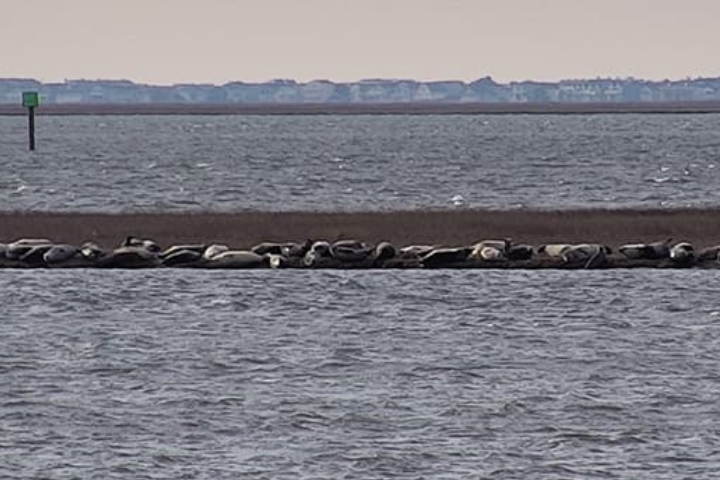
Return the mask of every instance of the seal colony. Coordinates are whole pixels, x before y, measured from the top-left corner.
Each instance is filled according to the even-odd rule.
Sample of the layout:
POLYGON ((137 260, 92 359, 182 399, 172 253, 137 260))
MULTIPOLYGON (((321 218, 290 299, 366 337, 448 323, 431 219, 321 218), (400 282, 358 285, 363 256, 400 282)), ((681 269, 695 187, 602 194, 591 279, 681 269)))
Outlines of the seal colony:
POLYGON ((275 268, 586 268, 641 267, 662 268, 715 267, 717 262, 712 246, 720 243, 720 207, 646 210, 478 210, 470 209, 355 212, 317 211, 163 212, 129 212, 125 213, 0 211, 0 241, 4 246, 0 267, 63 267, 118 268, 122 267, 275 268), (671 257, 670 248, 687 242, 671 257))
POLYGON ((302 242, 262 242, 248 249, 233 249, 221 243, 173 245, 164 248, 152 239, 128 236, 112 248, 104 248, 92 242, 76 245, 57 243, 45 238, 24 238, 0 245, 0 268, 186 268, 231 269, 282 268, 327 269, 420 268, 485 268, 508 269, 516 268, 535 269, 547 268, 566 269, 649 268, 720 268, 720 244, 697 251, 689 242, 674 242, 670 239, 649 243, 638 243, 622 245, 615 251, 609 246, 597 243, 529 245, 515 244, 509 239, 485 239, 469 245, 452 247, 436 245, 410 245, 399 247, 387 242, 372 244, 358 240, 348 239, 333 241, 308 239, 302 242))

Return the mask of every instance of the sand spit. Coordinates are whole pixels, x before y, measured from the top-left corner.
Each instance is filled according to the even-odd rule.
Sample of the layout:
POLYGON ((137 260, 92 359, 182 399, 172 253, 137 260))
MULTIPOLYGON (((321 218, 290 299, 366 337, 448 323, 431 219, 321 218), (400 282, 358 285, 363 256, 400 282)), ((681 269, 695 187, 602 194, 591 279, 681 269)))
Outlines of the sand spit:
MULTIPOLYGON (((153 240, 162 250, 175 245, 227 245, 232 252, 250 252, 252 248, 264 242, 286 243, 325 240, 331 245, 342 240, 355 239, 371 250, 382 242, 388 242, 398 249, 411 245, 430 245, 436 247, 462 247, 457 261, 419 262, 413 256, 405 256, 402 261, 368 256, 361 261, 338 263, 319 256, 311 266, 299 260, 275 258, 276 267, 379 268, 447 267, 452 268, 582 268, 588 265, 586 261, 573 263, 537 254, 538 247, 545 244, 602 244, 612 248, 604 260, 595 267, 606 268, 715 266, 719 263, 713 258, 698 264, 694 262, 673 262, 666 259, 628 259, 617 252, 617 246, 630 243, 648 243, 672 239, 671 243, 689 242, 697 251, 720 243, 720 209, 680 209, 676 210, 637 210, 507 211, 473 210, 366 212, 279 212, 117 213, 0 212, 0 242, 7 244, 22 238, 46 238, 53 243, 81 246, 87 242, 100 246, 105 252, 112 252, 129 236, 153 240), (534 247, 533 258, 481 261, 467 256, 474 245, 483 239, 512 239, 513 245, 524 244, 534 247)), ((245 265, 258 259, 244 253, 225 254, 226 265, 245 265)), ((103 265, 81 263, 76 266, 121 266, 107 260, 103 265)), ((143 264, 139 266, 162 266, 160 262, 143 264)), ((258 263, 256 266, 271 266, 268 261, 258 263)), ((4 266, 24 266, 11 262, 4 266)), ((210 266, 204 262, 194 266, 210 266)))

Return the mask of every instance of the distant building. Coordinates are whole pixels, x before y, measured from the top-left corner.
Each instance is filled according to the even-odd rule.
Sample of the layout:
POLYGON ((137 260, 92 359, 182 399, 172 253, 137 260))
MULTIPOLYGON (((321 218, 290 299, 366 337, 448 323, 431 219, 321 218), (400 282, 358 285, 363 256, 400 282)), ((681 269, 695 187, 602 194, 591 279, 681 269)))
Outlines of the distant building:
POLYGON ((720 78, 704 78, 654 82, 632 78, 622 79, 603 78, 589 79, 571 79, 554 82, 521 81, 500 84, 488 76, 468 83, 455 80, 424 82, 406 79, 367 79, 356 82, 338 83, 327 80, 314 80, 303 84, 290 79, 277 79, 262 83, 231 82, 223 85, 203 84, 180 84, 168 86, 137 84, 128 80, 94 80, 80 79, 54 83, 41 83, 33 79, 17 78, 0 79, 0 104, 18 104, 23 91, 39 91, 43 104, 62 103, 190 103, 334 103, 479 102, 553 103, 560 102, 671 102, 720 101, 720 78))

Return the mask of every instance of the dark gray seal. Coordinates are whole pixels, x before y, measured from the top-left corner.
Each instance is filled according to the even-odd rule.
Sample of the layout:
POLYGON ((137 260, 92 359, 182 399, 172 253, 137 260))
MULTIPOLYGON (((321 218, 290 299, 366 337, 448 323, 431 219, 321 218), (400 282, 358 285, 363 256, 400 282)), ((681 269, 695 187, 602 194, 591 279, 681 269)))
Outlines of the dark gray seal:
POLYGON ((454 248, 438 248, 431 251, 422 257, 421 260, 423 267, 428 268, 450 268, 455 267, 467 261, 470 254, 474 249, 471 247, 456 247, 454 248))
POLYGON ((120 247, 129 247, 142 248, 152 253, 160 253, 162 250, 158 244, 154 241, 149 239, 143 239, 138 237, 132 236, 127 236, 123 242, 121 243, 120 247))
POLYGON ((342 262, 346 262, 350 263, 357 262, 361 262, 369 258, 374 252, 374 248, 362 242, 354 240, 341 240, 332 244, 330 248, 330 254, 333 258, 342 262))
POLYGON ((599 244, 577 244, 563 250, 562 255, 563 262, 568 265, 574 265, 581 266, 586 269, 603 267, 607 262, 607 255, 612 253, 612 249, 607 246, 599 244))
POLYGON ((97 266, 101 268, 124 268, 129 269, 152 268, 160 266, 160 260, 156 252, 152 252, 143 247, 121 247, 114 250, 109 254, 101 258, 97 262, 97 266))

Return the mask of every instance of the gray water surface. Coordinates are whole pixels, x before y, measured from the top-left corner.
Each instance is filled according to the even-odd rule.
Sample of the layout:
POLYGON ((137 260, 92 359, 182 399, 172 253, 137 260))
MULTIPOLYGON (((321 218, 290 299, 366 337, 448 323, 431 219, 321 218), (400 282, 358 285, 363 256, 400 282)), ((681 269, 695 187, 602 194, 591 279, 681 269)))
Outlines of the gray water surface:
POLYGON ((23 117, 0 117, 0 201, 4 209, 111 211, 174 210, 387 210, 429 208, 496 208, 645 207, 720 206, 720 115, 628 115, 324 116, 111 116, 38 117, 38 151, 26 153, 26 125, 23 117))
POLYGON ((114 271, 2 270, 0 288, 5 291, 0 316, 0 478, 128 478, 411 479, 715 478, 720 464, 720 361, 720 305, 717 300, 718 271, 609 270, 605 271, 114 271))

